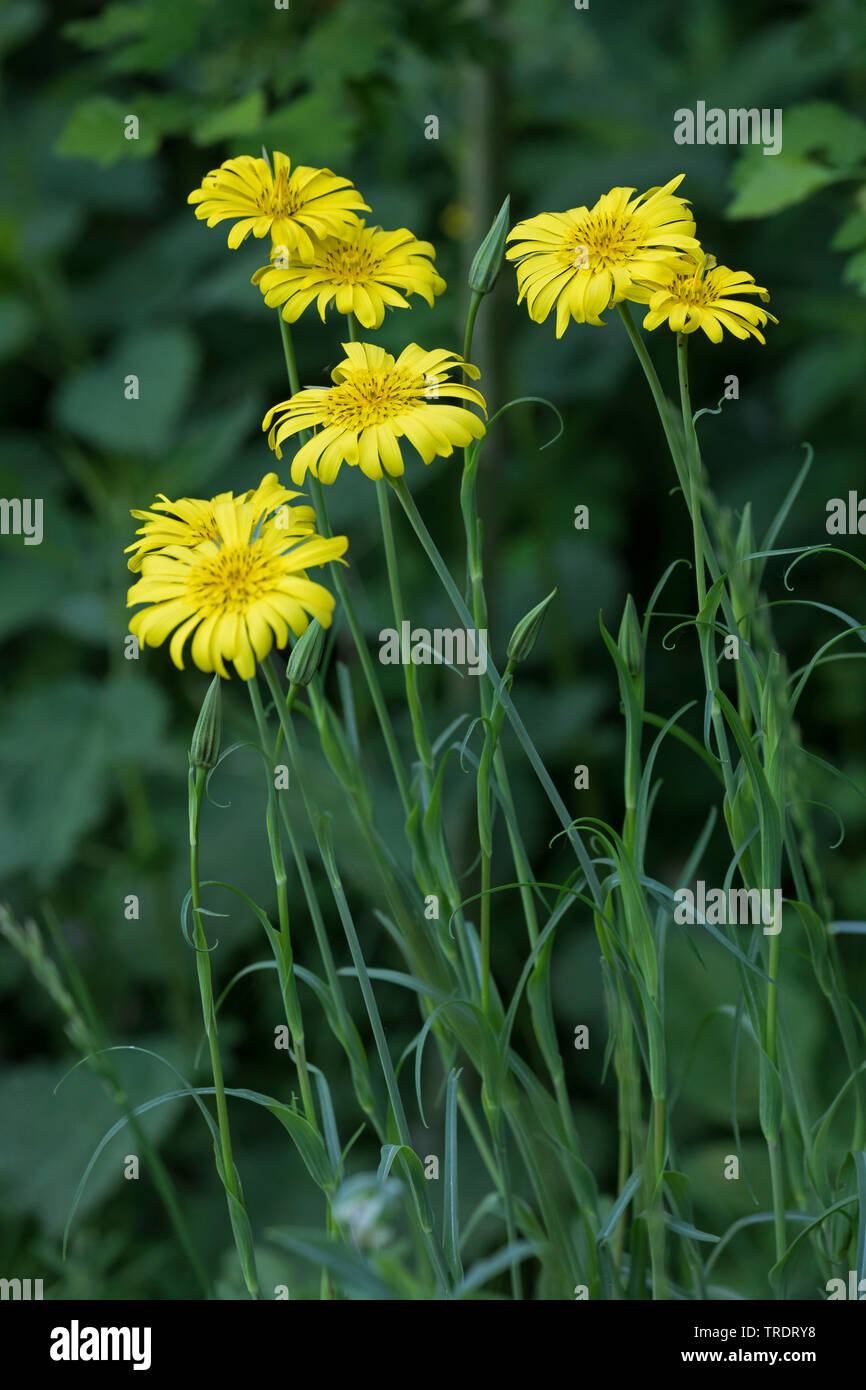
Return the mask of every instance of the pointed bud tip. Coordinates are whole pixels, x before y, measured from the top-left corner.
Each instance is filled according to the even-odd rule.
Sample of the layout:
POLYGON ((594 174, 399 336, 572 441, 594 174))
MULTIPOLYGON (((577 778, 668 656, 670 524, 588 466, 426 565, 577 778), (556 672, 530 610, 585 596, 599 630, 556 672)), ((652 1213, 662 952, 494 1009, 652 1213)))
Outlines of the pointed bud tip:
POLYGON ((487 234, 478 249, 471 265, 468 281, 470 289, 475 293, 483 295, 488 293, 493 289, 503 263, 506 239, 510 215, 510 195, 507 194, 487 234))
POLYGON ((526 614, 515 626, 507 648, 507 656, 509 661, 515 665, 529 656, 539 635, 547 608, 557 593, 555 588, 543 600, 526 614))
POLYGON ((286 674, 290 685, 307 686, 313 679, 319 667, 324 647, 326 630, 314 618, 293 648, 286 667, 286 674))
POLYGON ((641 675, 643 667, 643 641, 636 608, 633 598, 629 593, 624 609, 617 640, 618 646, 630 675, 635 679, 641 675))
POLYGON ((221 677, 215 674, 204 699, 194 730, 190 747, 189 758, 191 767, 209 770, 215 766, 219 758, 222 740, 221 677))

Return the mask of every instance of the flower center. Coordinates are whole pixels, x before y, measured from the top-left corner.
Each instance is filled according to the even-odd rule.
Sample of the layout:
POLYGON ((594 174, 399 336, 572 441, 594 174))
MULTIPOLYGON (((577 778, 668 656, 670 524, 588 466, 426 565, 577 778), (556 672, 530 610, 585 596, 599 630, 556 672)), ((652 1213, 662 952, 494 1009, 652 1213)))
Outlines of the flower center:
POLYGON ((321 263, 330 278, 345 284, 361 284, 374 279, 381 264, 381 258, 363 245, 353 245, 339 244, 322 252, 321 263))
POLYGON ((685 274, 676 276, 669 285, 668 292, 671 297, 683 304, 693 307, 704 307, 714 302, 718 296, 709 280, 702 278, 700 268, 694 275, 685 274))
POLYGON ((353 373, 351 377, 330 389, 327 400, 328 423, 352 430, 359 430, 371 425, 380 424, 419 404, 424 398, 425 382, 416 375, 403 370, 385 369, 368 369, 353 373))
POLYGON ((263 189, 257 200, 258 205, 264 213, 269 213, 278 218, 289 217, 296 214, 302 202, 291 188, 284 168, 280 167, 271 190, 263 189))
POLYGON ((216 556, 203 557, 190 574, 188 584, 188 595, 191 602, 198 608, 210 611, 233 612, 244 612, 274 588, 280 577, 279 557, 264 552, 260 544, 255 542, 250 545, 225 545, 216 556))
POLYGON ((566 239, 559 254, 564 268, 577 269, 604 270, 614 266, 621 266, 634 257, 641 245, 641 237, 632 217, 612 216, 606 213, 591 212, 587 214, 566 239))

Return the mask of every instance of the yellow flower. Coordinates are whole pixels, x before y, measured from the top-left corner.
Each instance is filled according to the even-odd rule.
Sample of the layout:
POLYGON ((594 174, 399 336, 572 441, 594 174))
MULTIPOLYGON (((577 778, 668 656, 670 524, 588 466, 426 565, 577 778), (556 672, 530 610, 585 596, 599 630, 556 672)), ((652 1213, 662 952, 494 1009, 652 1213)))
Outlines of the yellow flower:
MULTIPOLYGON (((131 554, 128 564, 130 570, 139 571, 145 554, 173 544, 192 548, 207 540, 216 540, 218 536, 215 509, 218 504, 234 500, 232 492, 224 492, 209 500, 188 498, 173 501, 159 493, 150 510, 131 510, 131 516, 145 523, 135 533, 140 537, 124 551, 131 554)), ((285 489, 278 481, 275 473, 268 473, 256 489, 248 491, 236 500, 248 503, 253 507, 257 522, 275 525, 284 537, 309 534, 315 530, 315 513, 311 506, 287 506, 288 501, 302 494, 285 489)))
POLYGON ((363 220, 355 218, 341 232, 316 243, 312 258, 303 258, 286 268, 271 264, 256 271, 251 281, 260 288, 269 307, 282 306, 283 319, 294 323, 315 299, 323 322, 327 305, 333 301, 339 314, 354 314, 364 328, 377 330, 384 320, 386 307, 410 307, 403 294, 419 294, 432 306, 435 297, 447 287, 431 263, 436 253, 431 243, 418 241, 408 229, 386 232, 377 227, 367 228, 363 220))
POLYGON ((217 535, 193 548, 171 544, 142 558, 142 577, 128 590, 128 606, 148 604, 130 619, 129 630, 145 645, 158 646, 171 636, 170 655, 175 665, 183 670, 183 647, 192 634, 191 656, 198 669, 229 677, 225 662, 231 661, 242 680, 252 679, 257 660, 263 660, 273 645, 284 647, 290 630, 298 637, 306 630, 311 615, 324 627, 331 625, 334 597, 321 585, 308 579, 306 569, 337 559, 347 549, 346 537, 325 539, 315 534, 288 538, 274 526, 259 528, 255 505, 231 498, 214 506, 217 535))
POLYGON ((556 303, 556 336, 561 338, 571 317, 577 322, 601 325, 600 313, 629 296, 635 281, 680 250, 699 250, 694 220, 684 200, 672 194, 685 176, 680 174, 663 186, 635 196, 635 189, 617 187, 601 197, 592 209, 582 206, 563 213, 545 213, 518 224, 507 237, 518 242, 507 251, 507 258, 516 261, 520 303, 525 297, 531 319, 543 323, 556 303))
POLYGON ((633 297, 649 305, 643 323, 651 331, 665 321, 676 333, 690 333, 700 328, 715 344, 722 340, 724 328, 741 340, 753 336, 763 344, 765 340, 761 331, 768 321, 779 322, 774 316, 751 302, 737 297, 743 295, 756 295, 766 302, 770 298, 766 289, 755 284, 753 276, 717 265, 714 257, 700 254, 694 256, 680 256, 645 279, 633 297))
POLYGON ((270 429, 268 443, 280 459, 283 440, 313 426, 323 426, 296 453, 291 466, 292 481, 300 485, 308 469, 324 483, 333 483, 343 462, 359 466, 369 478, 398 477, 405 471, 399 440, 407 439, 428 465, 436 455, 450 456, 454 446, 463 447, 486 431, 480 418, 464 406, 440 402, 440 397, 457 397, 477 403, 487 413, 482 395, 474 388, 450 382, 446 373, 459 366, 476 379, 480 371, 446 349, 427 351, 412 343, 396 359, 378 346, 361 343, 343 343, 346 358, 332 372, 333 387, 304 389, 267 412, 262 429, 270 429))
POLYGON ((274 243, 311 257, 314 249, 311 237, 322 238, 337 232, 350 220, 354 209, 367 209, 367 205, 349 180, 336 176, 330 170, 298 165, 291 173, 291 162, 287 156, 274 151, 274 173, 265 159, 243 156, 228 160, 205 176, 200 187, 189 194, 188 203, 196 204, 195 215, 211 227, 226 219, 236 219, 228 237, 228 246, 235 250, 251 232, 258 239, 271 234, 274 243))

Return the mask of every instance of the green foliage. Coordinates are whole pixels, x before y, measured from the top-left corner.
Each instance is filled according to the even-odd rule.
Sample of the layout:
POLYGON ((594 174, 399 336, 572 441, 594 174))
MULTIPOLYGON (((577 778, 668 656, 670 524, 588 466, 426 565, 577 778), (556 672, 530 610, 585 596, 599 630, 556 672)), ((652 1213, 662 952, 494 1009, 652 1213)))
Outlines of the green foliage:
MULTIPOLYGON (((210 886, 205 907, 227 911, 212 958, 220 1031, 236 1151, 262 1285, 318 1298, 325 1278, 348 1298, 491 1297, 569 1298, 575 1269, 588 1270, 593 1295, 647 1297, 655 1239, 645 1213, 661 1192, 672 1289, 765 1298, 774 1255, 765 1134, 781 1130, 809 1210, 789 1215, 785 1294, 815 1298, 840 1249, 862 1261, 864 1221, 860 1023, 866 979, 857 935, 826 932, 827 920, 859 920, 865 887, 861 665, 816 664, 796 710, 811 752, 779 817, 760 741, 729 663, 719 662, 738 782, 728 835, 715 747, 706 748, 692 573, 678 564, 641 630, 646 710, 598 634, 599 609, 612 629, 629 593, 641 616, 663 570, 690 554, 691 534, 663 441, 619 324, 555 334, 529 322, 506 266, 479 314, 474 349, 495 415, 477 470, 492 651, 501 668, 514 624, 553 588, 559 591, 512 696, 570 811, 600 827, 623 822, 623 705, 644 736, 635 818, 643 865, 635 872, 619 835, 590 843, 610 909, 596 916, 573 854, 505 725, 512 807, 501 790, 491 796, 493 955, 509 1035, 499 1039, 468 998, 479 923, 475 788, 484 735, 470 684, 433 669, 424 688, 436 761, 425 793, 398 671, 378 672, 417 796, 409 831, 443 900, 440 921, 426 922, 373 710, 345 622, 337 623, 319 675, 295 715, 311 803, 330 817, 343 898, 360 945, 354 965, 310 823, 293 807, 286 849, 294 958, 323 1140, 301 1118, 294 1062, 272 1044, 285 1004, 273 969, 242 973, 260 954, 261 927, 242 890, 277 922, 265 837, 261 759, 247 747, 218 767, 202 817, 203 874, 241 884, 231 901, 210 886), (761 823, 779 852, 805 845, 798 883, 787 880, 778 1056, 765 1053, 767 959, 739 935, 670 929, 670 886, 688 873, 721 883, 759 855, 761 823), (322 1230, 323 1187, 375 1176, 384 1152, 399 1186, 386 1247, 372 1252, 322 1230), (660 1189, 617 1152, 620 1094, 648 1125, 648 1073, 668 1087, 667 1151, 660 1189), (377 1006, 416 1153, 442 1157, 441 1188, 422 1179, 393 1127, 358 972, 377 1006), (435 983, 404 956, 408 931, 441 971, 435 983), (305 871, 334 958, 328 970, 305 891, 305 871), (532 873, 517 875, 508 852, 517 826, 532 873), (838 809, 848 834, 836 849, 837 826, 812 801, 838 809), (743 1160, 739 1183, 719 1177, 730 1152, 743 1160), (491 1134, 499 1134, 513 1191, 507 1195, 491 1134), (573 790, 574 764, 590 764, 590 788, 573 790), (573 530, 575 505, 590 507, 590 532, 573 530), (527 900, 537 913, 538 948, 527 938, 527 900), (571 1045, 580 1022, 589 1026, 589 1053, 571 1045), (630 1266, 616 1268, 620 1218, 630 1266), (603 969, 597 927, 611 926, 603 969)), ((741 395, 700 423, 704 462, 732 538, 748 505, 762 550, 821 542, 828 499, 862 486, 860 398, 866 355, 866 125, 856 114, 863 73, 850 57, 866 34, 862 13, 842 3, 738 7, 628 4, 585 17, 560 0, 481 6, 350 0, 278 11, 260 0, 151 0, 53 7, 17 0, 0 8, 4 124, 0 134, 0 494, 45 500, 44 544, 0 536, 0 871, 19 918, 60 919, 64 980, 80 970, 109 1036, 166 1050, 210 1103, 192 954, 178 927, 187 879, 186 752, 207 680, 173 668, 164 649, 124 658, 131 509, 154 498, 250 487, 275 465, 259 430, 263 411, 288 394, 275 319, 249 282, 267 243, 226 251, 225 235, 194 220, 186 195, 224 157, 273 148, 351 176, 384 226, 406 226, 435 243, 448 297, 389 317, 376 341, 459 347, 470 259, 507 194, 514 219, 589 202, 615 183, 646 188, 679 172, 718 259, 756 274, 780 320, 766 345, 693 346, 694 405, 715 405, 733 372, 741 395), (694 91, 723 106, 784 107, 783 153, 674 146, 673 109, 694 91), (797 478, 781 536, 767 530, 797 478), (125 895, 140 897, 141 920, 123 920, 125 895), (803 437, 815 447, 815 467, 801 472, 803 437), (424 139, 427 114, 439 115, 440 139, 424 139)), ((84 1067, 52 1094, 69 1063, 63 1020, 6 942, 0 942, 5 1070, 0 1082, 0 1221, 51 1279, 53 1296, 192 1298, 198 1287, 154 1185, 121 1183, 119 1135, 91 1173, 62 1264, 59 1239, 88 1156, 119 1114, 84 1067)), ((784 581, 782 556, 741 563, 741 617, 755 629, 771 603, 774 643, 797 674, 862 606, 862 572, 837 556, 811 556, 784 581)), ((221 1184, 202 1173, 202 1120, 188 1100, 154 1105, 140 1116, 177 1178, 191 1235, 226 1298, 243 1294, 221 1184)), ((328 498, 334 530, 351 534, 349 582, 371 651, 391 613, 375 507, 366 480, 343 476, 328 498)), ((459 462, 412 470, 407 481, 462 590, 459 462)), ((401 516, 397 537, 407 613, 429 628, 454 620, 401 516)), ((344 324, 312 314, 295 333, 302 383, 321 384, 337 358, 344 324)), ((226 743, 249 744, 257 735, 237 681, 224 690, 226 743)), ((122 1066, 136 1106, 165 1090, 155 1061, 122 1066)), ((666 383, 673 383, 673 343, 659 331, 650 343, 666 383)))
POLYGON ((733 168, 731 181, 736 193, 726 212, 730 218, 752 218, 775 214, 795 206, 833 184, 860 181, 853 194, 854 208, 844 219, 830 242, 831 251, 857 250, 843 268, 843 281, 866 295, 866 248, 866 225, 863 210, 866 184, 866 122, 831 101, 816 101, 792 107, 784 113, 783 151, 768 158, 760 148, 745 151, 733 168))

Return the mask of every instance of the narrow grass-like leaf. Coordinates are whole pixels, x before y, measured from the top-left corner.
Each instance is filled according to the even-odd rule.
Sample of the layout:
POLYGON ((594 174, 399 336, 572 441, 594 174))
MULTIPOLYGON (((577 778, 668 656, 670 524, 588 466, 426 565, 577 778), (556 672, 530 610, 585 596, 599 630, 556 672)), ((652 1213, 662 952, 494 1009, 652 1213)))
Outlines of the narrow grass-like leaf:
MULTIPOLYGON (((772 1286, 776 1286, 780 1276, 794 1254, 800 1247, 811 1232, 817 1229, 831 1216, 859 1201, 859 1196, 855 1194, 841 1199, 827 1207, 819 1216, 809 1220, 809 1223, 790 1244, 783 1255, 771 1268, 768 1276, 772 1286)), ((785 1219, 803 1220, 803 1214, 785 1212, 785 1219)))
POLYGON ((534 1245, 524 1241, 516 1241, 506 1246, 494 1255, 477 1262, 454 1289, 450 1296, 457 1301, 473 1290, 481 1287, 490 1280, 536 1253, 534 1245))
POLYGON ((858 1193, 859 1207, 857 1237, 857 1282, 859 1287, 860 1281, 866 1279, 866 1151, 858 1150, 851 1153, 851 1157, 854 1163, 858 1193))
POLYGON ((265 1232, 265 1238, 272 1244, 309 1261, 320 1268, 324 1267, 334 1274, 341 1287, 355 1290, 359 1297, 370 1300, 390 1300, 398 1297, 360 1255, 347 1249, 344 1245, 328 1237, 319 1231, 299 1228, 271 1228, 265 1232))
POLYGON ((445 1257, 455 1283, 459 1283, 464 1275, 460 1255, 461 1242, 459 1226, 457 1108, 460 1071, 452 1069, 448 1078, 445 1113, 444 1177, 443 1208, 443 1246, 445 1257))
POLYGON ((637 1169, 629 1177, 613 1205, 609 1214, 597 1238, 599 1244, 603 1243, 608 1240, 618 1225, 619 1219, 643 1181, 643 1175, 641 1170, 637 1169))
MULTIPOLYGON (((814 452, 810 443, 804 443, 803 447, 807 450, 806 458, 768 528, 761 543, 761 551, 771 551, 810 470, 814 456, 814 452)), ((756 576, 759 584, 760 582, 763 566, 756 576)))

